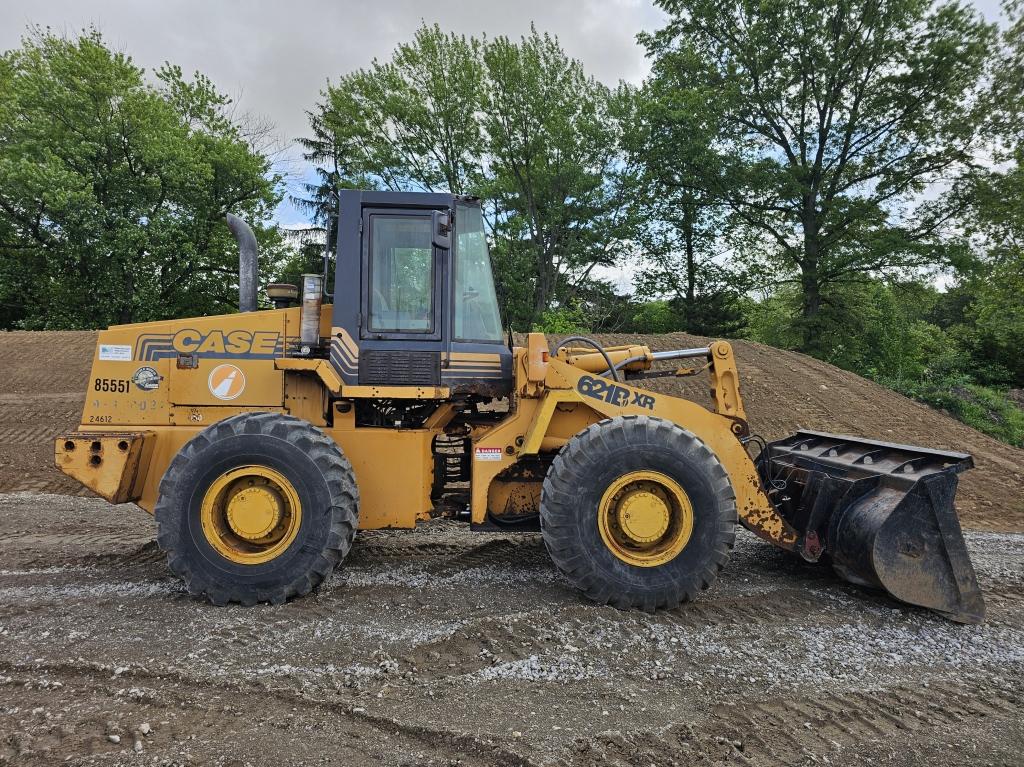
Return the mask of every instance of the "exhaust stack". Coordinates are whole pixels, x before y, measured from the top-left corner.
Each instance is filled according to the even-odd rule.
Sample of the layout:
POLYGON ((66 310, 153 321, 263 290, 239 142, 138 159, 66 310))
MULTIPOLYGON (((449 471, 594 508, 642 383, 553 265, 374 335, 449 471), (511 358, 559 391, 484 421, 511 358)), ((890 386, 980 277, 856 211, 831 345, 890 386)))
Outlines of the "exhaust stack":
POLYGON ((250 226, 242 219, 228 212, 226 216, 227 224, 239 247, 239 312, 255 312, 257 308, 258 272, 258 248, 255 236, 250 226))

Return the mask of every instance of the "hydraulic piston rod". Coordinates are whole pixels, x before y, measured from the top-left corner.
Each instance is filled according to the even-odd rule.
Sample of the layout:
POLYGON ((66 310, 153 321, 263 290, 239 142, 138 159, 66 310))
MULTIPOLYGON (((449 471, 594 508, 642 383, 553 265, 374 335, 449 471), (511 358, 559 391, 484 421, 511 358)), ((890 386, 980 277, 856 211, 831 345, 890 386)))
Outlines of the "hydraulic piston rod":
POLYGON ((654 352, 650 353, 654 361, 701 357, 705 357, 709 355, 711 351, 709 347, 701 347, 697 348, 654 352))

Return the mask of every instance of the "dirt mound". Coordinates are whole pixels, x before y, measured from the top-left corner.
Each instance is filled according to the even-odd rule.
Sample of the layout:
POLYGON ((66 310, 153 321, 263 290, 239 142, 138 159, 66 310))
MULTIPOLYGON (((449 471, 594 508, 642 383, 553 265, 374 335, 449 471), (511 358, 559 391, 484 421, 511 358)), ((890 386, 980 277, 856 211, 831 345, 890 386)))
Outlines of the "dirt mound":
MULTIPOLYGON (((753 430, 771 440, 801 427, 972 453, 977 467, 963 476, 957 503, 965 526, 998 530, 1024 530, 1024 452, 988 437, 943 414, 857 376, 803 355, 739 340, 735 345, 745 405, 753 430)), ((75 483, 52 467, 52 437, 78 425, 96 338, 94 332, 0 332, 0 492, 30 490, 69 494, 88 494, 75 483)), ((604 344, 641 343, 660 351, 703 345, 709 340, 681 333, 655 336, 598 335, 604 344)), ((655 379, 648 383, 653 390, 689 398, 702 403, 708 402, 706 376, 687 379, 655 379)))
POLYGON ((80 485, 56 470, 53 465, 53 438, 62 432, 76 427, 81 416, 97 334, 92 331, 67 331, 63 332, 0 332, 0 492, 23 490, 83 495, 89 495, 80 485))

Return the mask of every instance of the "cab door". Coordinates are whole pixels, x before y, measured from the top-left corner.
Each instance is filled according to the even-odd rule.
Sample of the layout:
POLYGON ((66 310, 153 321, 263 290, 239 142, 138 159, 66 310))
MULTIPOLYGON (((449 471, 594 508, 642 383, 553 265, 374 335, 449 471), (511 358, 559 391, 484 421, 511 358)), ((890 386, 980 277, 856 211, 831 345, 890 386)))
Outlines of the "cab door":
POLYGON ((433 211, 424 209, 366 208, 363 212, 363 244, 360 329, 359 384, 437 386, 441 380, 440 367, 444 336, 442 303, 443 287, 447 282, 446 251, 435 246, 433 211))

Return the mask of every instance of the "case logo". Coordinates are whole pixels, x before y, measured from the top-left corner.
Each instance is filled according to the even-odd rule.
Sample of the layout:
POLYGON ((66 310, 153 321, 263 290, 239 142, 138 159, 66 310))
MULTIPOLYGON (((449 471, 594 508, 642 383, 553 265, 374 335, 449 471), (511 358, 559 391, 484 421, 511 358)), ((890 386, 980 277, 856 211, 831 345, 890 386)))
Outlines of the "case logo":
POLYGON ((184 328, 173 334, 144 334, 139 336, 134 356, 141 361, 152 361, 190 353, 203 358, 224 358, 271 359, 284 353, 284 338, 276 331, 250 331, 238 329, 229 331, 213 330, 204 332, 193 328, 184 328))
POLYGON ((211 372, 208 379, 208 386, 212 395, 218 399, 227 401, 236 399, 245 390, 246 380, 244 374, 239 368, 232 364, 222 364, 215 367, 211 372))

